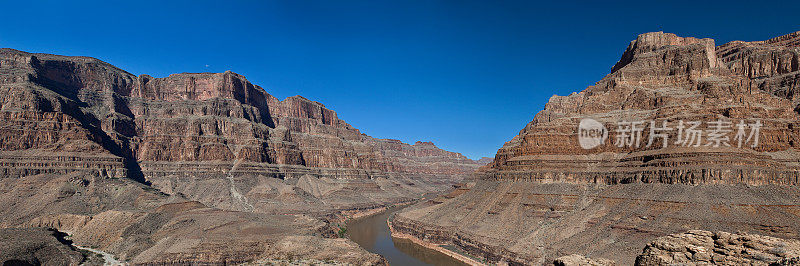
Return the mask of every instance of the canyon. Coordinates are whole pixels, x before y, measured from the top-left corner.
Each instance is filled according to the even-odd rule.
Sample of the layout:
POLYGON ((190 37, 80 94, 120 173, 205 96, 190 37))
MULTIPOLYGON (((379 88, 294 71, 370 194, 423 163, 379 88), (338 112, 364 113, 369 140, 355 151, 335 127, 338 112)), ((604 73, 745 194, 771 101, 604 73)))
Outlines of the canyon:
MULTIPOLYGON (((67 234, 74 244, 113 254, 121 261, 137 264, 225 264, 302 259, 364 265, 384 265, 384 258, 368 252, 349 240, 340 238, 341 222, 348 217, 415 200, 427 194, 447 191, 483 164, 457 153, 440 149, 430 142, 407 144, 397 140, 372 138, 337 117, 337 113, 320 103, 296 95, 280 101, 241 75, 229 71, 222 73, 181 73, 158 79, 144 74, 137 76, 95 58, 29 53, 5 48, 0 50, 0 202, 0 229, 48 228, 67 234)), ((47 231, 13 231, 34 235, 43 241, 54 242, 47 231)), ((65 257, 53 259, 75 262, 77 253, 67 250, 65 257)))
POLYGON ((473 160, 429 142, 406 143, 367 136, 321 103, 297 96, 280 100, 237 73, 181 73, 159 78, 132 74, 95 58, 32 53, 0 48, 0 206, 0 258, 5 262, 39 264, 102 264, 92 250, 126 263, 151 265, 182 264, 332 264, 385 265, 388 261, 344 237, 347 219, 380 212, 397 205, 414 204, 390 216, 391 231, 482 263, 518 265, 609 265, 718 264, 793 265, 800 255, 800 61, 800 32, 755 42, 734 41, 717 46, 715 41, 654 31, 640 35, 627 46, 607 76, 585 90, 565 96, 553 96, 539 113, 491 159, 473 160), (595 131, 582 135, 587 124, 595 131), (587 146, 584 137, 595 138, 587 146))
MULTIPOLYGON (((466 253, 491 263, 506 263, 510 265, 538 265, 570 262, 656 265, 672 263, 702 264, 710 262, 674 259, 682 255, 659 249, 668 245, 647 245, 658 238, 694 230, 740 232, 793 240, 800 239, 800 96, 800 32, 756 42, 735 41, 717 46, 714 40, 679 36, 661 31, 641 34, 630 43, 609 74, 592 86, 567 96, 553 96, 541 111, 518 134, 499 149, 493 161, 482 167, 453 192, 406 209, 397 214, 392 224, 396 231, 430 243, 455 246, 466 253), (730 135, 736 134, 737 125, 761 129, 751 137, 729 137, 718 142, 686 143, 684 122, 701 121, 706 138, 718 133, 708 128, 716 122, 731 126, 730 135), (580 144, 582 120, 605 130, 591 146, 580 144), (646 130, 632 129, 639 121, 646 130)), ((779 262, 774 254, 753 260, 755 255, 746 252, 718 258, 720 263, 758 261, 758 266, 779 262)), ((695 233, 695 238, 712 239, 713 233, 695 233)))

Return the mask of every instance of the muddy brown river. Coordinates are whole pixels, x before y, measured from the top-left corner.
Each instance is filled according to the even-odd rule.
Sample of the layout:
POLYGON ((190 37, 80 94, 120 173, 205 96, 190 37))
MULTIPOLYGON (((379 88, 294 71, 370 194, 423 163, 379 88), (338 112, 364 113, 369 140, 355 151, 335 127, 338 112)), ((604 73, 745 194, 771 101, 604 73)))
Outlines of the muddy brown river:
POLYGON ((379 254, 385 257, 391 266, 423 265, 462 266, 466 264, 436 251, 423 247, 405 239, 393 239, 387 224, 387 219, 394 213, 405 207, 393 207, 382 213, 367 217, 351 221, 347 225, 348 234, 351 240, 352 240, 368 251, 379 254))

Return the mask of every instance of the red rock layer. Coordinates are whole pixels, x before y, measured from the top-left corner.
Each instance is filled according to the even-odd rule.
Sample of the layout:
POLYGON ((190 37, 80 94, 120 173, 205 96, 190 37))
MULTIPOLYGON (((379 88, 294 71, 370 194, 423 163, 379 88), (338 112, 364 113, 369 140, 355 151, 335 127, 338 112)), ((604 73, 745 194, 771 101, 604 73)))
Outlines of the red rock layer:
MULTIPOLYGON (((568 96, 553 96, 542 111, 518 135, 499 150, 493 163, 483 170, 482 178, 518 178, 542 180, 558 180, 581 183, 628 183, 633 182, 698 183, 800 184, 800 155, 796 151, 800 146, 800 98, 798 92, 800 77, 800 51, 796 48, 800 34, 795 33, 761 42, 732 42, 716 48, 712 39, 681 38, 672 34, 658 32, 642 34, 630 44, 610 74, 593 86, 568 96), (751 123, 757 118, 762 124, 758 145, 752 149, 748 144, 739 148, 733 140, 736 130, 728 135, 733 147, 705 147, 687 147, 671 143, 664 149, 659 141, 647 148, 646 144, 650 135, 649 121, 670 121, 669 127, 675 129, 679 121, 703 121, 701 129, 708 130, 707 122, 721 120, 737 123, 743 119, 751 123), (578 143, 578 123, 586 117, 603 123, 610 133, 603 146, 584 150, 578 143), (639 146, 614 146, 618 121, 647 121, 639 146)), ((668 133, 670 140, 677 141, 677 129, 668 133)))
POLYGON ((236 160, 321 167, 369 169, 395 171, 404 167, 393 163, 397 157, 420 161, 462 164, 453 171, 435 173, 446 174, 469 173, 476 163, 459 154, 440 150, 429 142, 410 145, 398 141, 372 139, 338 118, 337 114, 320 103, 296 96, 280 101, 236 73, 183 73, 157 79, 144 74, 137 77, 96 59, 26 53, 4 48, 0 53, 3 127, 1 147, 4 151, 46 149, 54 151, 105 152, 140 161, 195 161, 236 160))
MULTIPOLYGON (((444 200, 433 200, 398 212, 392 224, 394 229, 427 241, 455 246, 472 255, 493 263, 515 265, 545 265, 567 254, 576 254, 596 259, 610 259, 621 265, 632 265, 645 246, 656 238, 693 229, 750 233, 790 239, 800 238, 800 169, 800 113, 797 82, 800 78, 798 41, 800 34, 796 33, 761 42, 734 42, 717 47, 711 39, 682 38, 669 33, 644 33, 630 44, 610 74, 593 86, 568 96, 554 96, 529 124, 499 150, 492 163, 482 168, 471 181, 444 200), (733 121, 759 119, 762 124, 758 146, 715 147, 711 146, 689 147, 674 144, 678 132, 669 132, 670 145, 665 148, 658 142, 648 148, 649 127, 642 132, 642 146, 615 146, 617 121, 670 120, 674 129, 678 120, 707 122, 726 119, 733 121), (586 150, 579 144, 578 125, 583 118, 592 118, 608 128, 608 138, 598 147, 586 150)), ((657 250, 642 261, 659 264, 657 250)), ((661 263, 682 263, 678 259, 661 263)), ((681 254, 663 255, 678 258, 681 254)))
POLYGON ((0 49, 0 118, 0 172, 4 178, 46 173, 62 174, 77 170, 90 170, 112 177, 128 177, 153 184, 157 188, 201 200, 216 193, 215 201, 235 201, 237 189, 247 194, 259 176, 291 180, 290 185, 304 175, 337 179, 368 179, 383 178, 420 187, 387 197, 395 201, 408 199, 413 194, 443 189, 476 169, 480 164, 457 153, 445 151, 428 142, 411 145, 394 140, 376 139, 366 135, 339 118, 336 113, 320 103, 296 95, 281 101, 239 75, 229 71, 224 73, 183 73, 157 79, 147 75, 136 76, 94 58, 27 53, 10 49, 0 49))

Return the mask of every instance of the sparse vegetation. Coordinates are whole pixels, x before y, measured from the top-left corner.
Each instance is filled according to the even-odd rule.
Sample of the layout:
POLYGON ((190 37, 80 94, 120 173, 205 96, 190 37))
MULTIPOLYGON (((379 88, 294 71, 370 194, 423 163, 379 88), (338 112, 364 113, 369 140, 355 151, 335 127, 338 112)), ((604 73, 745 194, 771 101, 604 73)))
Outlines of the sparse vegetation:
POLYGON ((347 231, 347 227, 343 225, 338 225, 339 230, 337 232, 337 236, 340 238, 342 238, 346 237, 347 231))

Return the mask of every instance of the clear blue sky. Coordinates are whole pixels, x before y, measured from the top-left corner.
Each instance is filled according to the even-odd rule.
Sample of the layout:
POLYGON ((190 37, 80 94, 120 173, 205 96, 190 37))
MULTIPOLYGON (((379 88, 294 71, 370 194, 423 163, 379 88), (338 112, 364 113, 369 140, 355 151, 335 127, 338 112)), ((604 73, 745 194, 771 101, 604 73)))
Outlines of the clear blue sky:
POLYGON ((472 158, 493 157, 497 149, 517 134, 553 94, 563 95, 582 90, 607 74, 627 45, 637 34, 650 31, 667 31, 683 36, 716 38, 718 44, 733 40, 760 40, 800 30, 800 3, 796 1, 779 2, 721 1, 714 3, 703 1, 660 1, 658 5, 645 0, 625 3, 554 1, 413 1, 409 0, 319 1, 286 0, 219 3, 208 1, 100 1, 78 4, 67 1, 4 1, 0 29, 0 46, 27 51, 96 57, 136 74, 148 74, 159 77, 179 72, 221 72, 229 70, 242 74, 280 99, 297 94, 321 102, 338 113, 340 117, 369 135, 381 138, 394 138, 413 143, 418 140, 433 141, 440 147, 462 153, 472 158))

